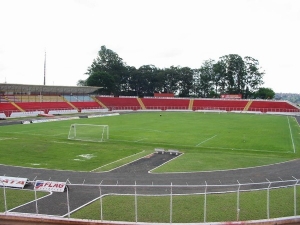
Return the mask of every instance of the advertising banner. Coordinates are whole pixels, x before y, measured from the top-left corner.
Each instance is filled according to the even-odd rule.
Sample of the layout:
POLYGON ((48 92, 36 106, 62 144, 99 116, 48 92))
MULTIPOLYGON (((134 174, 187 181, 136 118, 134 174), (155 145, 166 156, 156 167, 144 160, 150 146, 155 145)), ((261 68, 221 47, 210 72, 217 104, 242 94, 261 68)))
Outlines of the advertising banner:
POLYGON ((0 176, 0 186, 10 187, 17 188, 25 188, 23 187, 27 184, 28 180, 27 178, 14 177, 0 176))
POLYGON ((241 99, 242 97, 242 95, 240 94, 223 94, 222 93, 221 98, 230 99, 241 99))
POLYGON ((64 192, 66 186, 66 182, 48 181, 38 180, 35 182, 34 189, 35 190, 42 191, 59 192, 64 192))

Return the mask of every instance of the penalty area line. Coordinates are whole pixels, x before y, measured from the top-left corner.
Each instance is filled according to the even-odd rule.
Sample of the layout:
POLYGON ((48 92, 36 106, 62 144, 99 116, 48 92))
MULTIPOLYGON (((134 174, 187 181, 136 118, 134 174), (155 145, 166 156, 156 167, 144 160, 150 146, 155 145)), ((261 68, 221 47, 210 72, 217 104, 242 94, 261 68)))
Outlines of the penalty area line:
POLYGON ((216 135, 203 141, 197 144, 196 147, 200 146, 201 144, 206 142, 216 137, 218 135, 216 135))

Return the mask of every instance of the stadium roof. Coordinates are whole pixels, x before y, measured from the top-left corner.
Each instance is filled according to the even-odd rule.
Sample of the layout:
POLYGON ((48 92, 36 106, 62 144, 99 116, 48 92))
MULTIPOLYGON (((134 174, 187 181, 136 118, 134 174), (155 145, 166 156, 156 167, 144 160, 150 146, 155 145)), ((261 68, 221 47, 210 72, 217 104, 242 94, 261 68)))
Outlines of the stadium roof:
POLYGON ((18 93, 30 93, 32 92, 37 93, 58 94, 62 93, 69 94, 89 94, 93 93, 99 89, 101 87, 81 86, 57 86, 37 85, 16 84, 0 83, 0 92, 9 93, 9 92, 18 93))

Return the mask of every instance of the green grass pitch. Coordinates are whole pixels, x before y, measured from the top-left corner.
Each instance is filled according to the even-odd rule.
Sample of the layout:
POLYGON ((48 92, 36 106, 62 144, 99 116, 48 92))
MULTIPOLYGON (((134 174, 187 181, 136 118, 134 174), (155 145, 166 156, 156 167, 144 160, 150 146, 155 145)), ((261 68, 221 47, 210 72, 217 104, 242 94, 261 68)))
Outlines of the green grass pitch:
POLYGON ((181 157, 157 169, 156 172, 172 172, 216 170, 265 165, 300 158, 300 129, 295 119, 289 116, 223 113, 171 112, 144 112, 142 113, 130 113, 117 116, 103 117, 22 125, 0 126, 0 164, 39 168, 84 171, 97 171, 108 170, 139 157, 153 152, 155 148, 176 149, 184 153, 181 157), (70 127, 73 123, 87 124, 109 125, 109 142, 86 142, 67 139, 70 127))

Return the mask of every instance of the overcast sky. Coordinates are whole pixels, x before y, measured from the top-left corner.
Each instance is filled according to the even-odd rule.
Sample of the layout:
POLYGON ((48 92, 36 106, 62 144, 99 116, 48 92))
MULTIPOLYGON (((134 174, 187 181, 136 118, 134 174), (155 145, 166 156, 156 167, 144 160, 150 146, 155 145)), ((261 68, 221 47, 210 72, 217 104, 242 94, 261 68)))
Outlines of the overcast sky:
POLYGON ((265 73, 263 86, 271 88, 276 92, 300 93, 300 0, 295 0, 0 0, 0 83, 33 84, 43 84, 44 70, 44 56, 46 51, 47 55, 46 72, 46 85, 60 85, 75 86, 78 80, 88 78, 84 74, 103 45, 117 53, 127 65, 137 67, 151 64, 162 69, 172 66, 187 66, 191 68, 200 68, 204 60, 213 59, 217 61, 219 57, 230 54, 237 54, 243 57, 250 56, 258 60, 262 69, 265 73))

